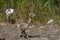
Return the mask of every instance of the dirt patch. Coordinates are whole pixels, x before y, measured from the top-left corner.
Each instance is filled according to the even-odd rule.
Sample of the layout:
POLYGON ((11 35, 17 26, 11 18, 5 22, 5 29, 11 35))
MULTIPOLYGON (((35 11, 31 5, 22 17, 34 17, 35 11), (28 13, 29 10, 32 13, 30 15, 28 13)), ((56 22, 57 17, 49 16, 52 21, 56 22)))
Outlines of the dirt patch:
POLYGON ((11 24, 7 25, 0 25, 0 37, 5 37, 6 40, 60 40, 60 26, 55 26, 55 25, 51 27, 47 26, 49 27, 45 27, 44 29, 44 26, 42 26, 43 28, 40 28, 41 26, 35 26, 34 28, 30 29, 28 30, 30 31, 26 30, 28 31, 27 34, 27 35, 32 36, 36 36, 34 37, 28 37, 27 39, 20 37, 21 31, 19 28, 18 30, 15 24, 11 24), (39 36, 39 37, 38 38, 38 36, 39 36))

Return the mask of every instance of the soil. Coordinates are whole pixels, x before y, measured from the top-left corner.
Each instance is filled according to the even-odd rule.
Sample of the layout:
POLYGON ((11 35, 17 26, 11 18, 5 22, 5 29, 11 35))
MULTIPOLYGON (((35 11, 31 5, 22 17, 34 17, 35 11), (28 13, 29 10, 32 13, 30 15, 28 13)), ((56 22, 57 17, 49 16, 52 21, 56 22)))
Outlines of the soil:
POLYGON ((51 25, 47 26, 43 25, 35 26, 35 27, 31 29, 27 29, 26 31, 28 36, 30 37, 26 38, 28 39, 21 37, 20 38, 21 32, 20 28, 18 28, 17 29, 16 24, 9 24, 5 25, 0 25, 0 39, 1 37, 6 39, 7 40, 60 40, 60 26, 56 25, 53 25, 49 26, 51 25))

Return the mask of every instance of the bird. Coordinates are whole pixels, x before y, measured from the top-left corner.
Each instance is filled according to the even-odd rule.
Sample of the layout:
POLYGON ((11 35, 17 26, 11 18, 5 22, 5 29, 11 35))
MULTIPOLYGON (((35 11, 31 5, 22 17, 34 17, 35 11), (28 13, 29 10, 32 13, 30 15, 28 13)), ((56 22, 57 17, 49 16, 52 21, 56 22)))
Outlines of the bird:
POLYGON ((29 37, 28 36, 26 32, 26 30, 29 28, 33 28, 29 26, 31 25, 30 24, 32 20, 32 18, 36 15, 32 13, 31 14, 30 12, 29 17, 28 23, 24 23, 24 20, 21 24, 20 22, 20 26, 18 23, 18 27, 19 25, 21 30, 22 35, 20 35, 20 37, 23 36, 25 38, 29 37))
POLYGON ((55 20, 51 19, 47 21, 47 25, 51 25, 55 22, 53 21, 55 20))
POLYGON ((10 8, 9 8, 7 9, 6 10, 6 17, 10 24, 13 14, 14 14, 14 9, 10 8))

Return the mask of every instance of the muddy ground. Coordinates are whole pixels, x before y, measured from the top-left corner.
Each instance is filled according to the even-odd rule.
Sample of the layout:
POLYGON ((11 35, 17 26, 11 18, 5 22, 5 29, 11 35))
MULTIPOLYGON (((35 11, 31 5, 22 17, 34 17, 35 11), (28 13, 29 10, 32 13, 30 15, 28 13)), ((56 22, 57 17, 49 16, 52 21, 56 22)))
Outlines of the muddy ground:
POLYGON ((56 25, 46 26, 41 25, 43 26, 39 25, 41 26, 35 26, 34 28, 26 30, 27 31, 27 35, 32 36, 34 37, 28 37, 27 39, 22 37, 20 37, 21 32, 20 28, 17 28, 15 24, 9 24, 7 25, 0 25, 0 37, 3 37, 7 40, 60 40, 60 26, 56 25))

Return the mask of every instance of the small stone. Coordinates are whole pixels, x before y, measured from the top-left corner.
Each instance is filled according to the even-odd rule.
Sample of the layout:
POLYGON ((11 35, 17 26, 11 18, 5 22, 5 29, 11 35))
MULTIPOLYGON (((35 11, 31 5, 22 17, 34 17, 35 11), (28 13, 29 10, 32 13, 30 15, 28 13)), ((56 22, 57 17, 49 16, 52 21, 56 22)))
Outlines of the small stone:
POLYGON ((17 28, 20 28, 20 24, 17 24, 17 28))

